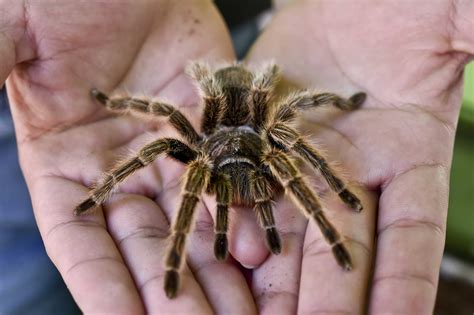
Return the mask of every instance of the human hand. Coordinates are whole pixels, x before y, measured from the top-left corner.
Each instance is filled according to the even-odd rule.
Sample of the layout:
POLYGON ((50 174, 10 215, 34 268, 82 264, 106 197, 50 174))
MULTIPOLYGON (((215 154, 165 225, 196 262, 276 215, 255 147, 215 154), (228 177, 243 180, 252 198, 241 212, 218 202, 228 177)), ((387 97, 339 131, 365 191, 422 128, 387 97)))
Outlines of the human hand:
POLYGON ((87 196, 88 187, 101 178, 103 171, 109 169, 119 155, 128 155, 150 140, 173 134, 166 123, 149 123, 130 117, 111 115, 87 94, 93 86, 108 91, 125 88, 130 92, 163 98, 181 106, 195 124, 200 117, 195 90, 182 71, 190 60, 202 59, 213 61, 234 60, 229 35, 212 3, 204 0, 182 2, 160 1, 83 2, 71 1, 29 2, 11 1, 2 5, 9 20, 6 37, 14 48, 8 59, 14 68, 7 82, 15 125, 22 167, 30 192, 37 222, 48 254, 57 267, 82 311, 86 313, 167 313, 222 313, 237 309, 249 315, 256 310, 244 278, 232 263, 214 264, 212 220, 208 212, 198 208, 197 228, 188 247, 193 273, 185 269, 179 298, 167 300, 162 286, 163 262, 169 220, 173 217, 180 200, 179 176, 184 169, 174 161, 161 161, 140 171, 123 185, 109 203, 94 213, 80 218, 73 216, 74 207, 87 196))
POLYGON ((450 169, 455 131, 460 107, 463 67, 474 53, 473 21, 474 5, 470 2, 442 1, 428 3, 357 1, 295 1, 276 16, 248 55, 248 63, 256 63, 273 58, 282 68, 287 80, 301 87, 320 88, 338 93, 347 97, 358 91, 368 92, 368 99, 358 111, 338 113, 333 109, 305 113, 302 128, 327 150, 328 159, 340 162, 363 201, 364 209, 361 213, 351 212, 330 192, 324 194, 326 214, 345 237, 354 260, 354 269, 350 272, 340 270, 316 225, 311 222, 305 231, 305 220, 300 216, 293 219, 293 206, 279 203, 275 212, 277 226, 282 233, 284 247, 289 248, 279 256, 272 256, 254 271, 253 291, 261 313, 276 313, 364 313, 367 308, 372 313, 428 314, 433 310, 440 264, 444 246, 450 169))

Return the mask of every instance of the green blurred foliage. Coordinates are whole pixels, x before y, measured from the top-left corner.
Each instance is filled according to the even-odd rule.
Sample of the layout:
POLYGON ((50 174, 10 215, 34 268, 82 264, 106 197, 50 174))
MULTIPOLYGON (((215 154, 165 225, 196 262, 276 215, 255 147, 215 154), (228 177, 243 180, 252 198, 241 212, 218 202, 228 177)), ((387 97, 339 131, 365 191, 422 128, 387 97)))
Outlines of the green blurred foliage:
POLYGON ((467 107, 473 110, 474 110, 474 62, 470 62, 467 66, 465 70, 464 87, 464 102, 467 107))
POLYGON ((466 120, 474 126, 474 61, 468 64, 465 70, 464 81, 464 92, 463 105, 461 113, 461 120, 466 122, 466 120))
POLYGON ((467 66, 465 73, 463 106, 456 136, 453 164, 451 174, 451 180, 450 203, 448 217, 446 250, 474 260, 474 61, 467 66))

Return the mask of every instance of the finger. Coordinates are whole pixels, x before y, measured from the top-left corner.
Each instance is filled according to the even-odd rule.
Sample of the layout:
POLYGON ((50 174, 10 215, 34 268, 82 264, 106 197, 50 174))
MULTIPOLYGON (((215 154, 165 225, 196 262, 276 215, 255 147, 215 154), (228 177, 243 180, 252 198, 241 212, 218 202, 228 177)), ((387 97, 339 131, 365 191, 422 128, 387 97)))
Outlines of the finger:
POLYGON ((168 245, 167 240, 169 228, 168 221, 156 203, 144 196, 122 194, 109 203, 106 209, 107 225, 132 274, 143 301, 147 313, 152 314, 162 313, 167 314, 188 314, 192 313, 201 314, 212 314, 212 309, 199 285, 191 272, 186 267, 181 274, 181 285, 179 295, 173 300, 168 299, 164 290, 164 262, 163 258, 168 245))
POLYGON ((44 177, 37 181, 30 190, 35 210, 36 219, 49 256, 61 274, 78 305, 84 313, 124 313, 139 314, 143 313, 143 306, 132 278, 113 240, 108 233, 101 211, 80 219, 72 215, 74 207, 85 193, 86 189, 65 179, 54 177, 44 177))
POLYGON ((197 215, 196 228, 190 236, 190 246, 189 250, 190 264, 193 272, 199 280, 206 294, 212 302, 215 311, 219 314, 228 314, 232 313, 241 314, 257 314, 257 309, 253 299, 251 291, 247 284, 246 279, 230 257, 224 262, 217 261, 214 255, 213 247, 214 239, 214 232, 212 219, 205 207, 199 207, 197 215))
POLYGON ((448 198, 448 183, 449 173, 446 168, 438 165, 431 166, 420 166, 394 177, 384 189, 380 199, 380 210, 378 224, 377 252, 375 269, 372 288, 370 309, 372 313, 406 313, 427 314, 432 313, 435 299, 439 271, 444 245, 448 198))
POLYGON ((304 314, 309 313, 363 313, 365 308, 365 300, 370 269, 371 265, 374 239, 375 203, 376 195, 359 189, 354 189, 355 194, 361 199, 364 209, 360 214, 350 210, 341 202, 336 194, 331 193, 326 196, 323 204, 323 208, 328 219, 340 233, 344 243, 350 252, 354 268, 350 271, 343 271, 336 262, 331 249, 324 239, 316 224, 311 219, 308 225, 303 251, 299 304, 298 311, 304 314))
MULTIPOLYGON (((258 225, 257 218, 253 209, 246 207, 241 207, 233 205, 229 210, 229 217, 228 221, 229 227, 228 235, 229 245, 229 251, 235 260, 248 269, 252 269, 263 263, 268 256, 269 251, 265 244, 264 237, 265 239, 264 233, 258 225)), ((208 208, 215 225, 216 219, 216 212, 217 206, 215 196, 205 196, 204 199, 206 207, 208 208)))
POLYGON ((269 251, 265 243, 265 235, 264 233, 258 224, 255 213, 252 208, 235 206, 231 208, 229 219, 229 250, 233 257, 248 269, 252 269, 255 267, 260 265, 269 255, 269 251))
MULTIPOLYGON (((196 218, 193 229, 188 236, 187 254, 188 264, 201 286, 216 313, 221 314, 226 314, 235 312, 235 310, 240 310, 241 314, 255 314, 256 310, 251 293, 245 279, 239 270, 232 264, 230 259, 226 262, 220 262, 216 261, 213 251, 214 233, 212 218, 207 210, 201 202, 196 209, 196 218)), ((169 218, 174 218, 181 201, 181 188, 179 185, 165 191, 159 196, 158 201, 169 218)))
POLYGON ((293 203, 280 197, 276 204, 274 211, 276 226, 280 234, 282 241, 282 252, 278 255, 271 255, 266 259, 264 263, 254 270, 252 280, 254 297, 259 309, 260 314, 296 314, 297 312, 302 252, 305 231, 307 224, 307 220, 299 211, 293 203))
POLYGON ((185 66, 191 61, 199 60, 224 61, 233 61, 235 57, 230 37, 222 18, 212 2, 201 2, 197 5, 177 1, 170 3, 167 7, 167 14, 155 20, 153 27, 129 71, 123 80, 122 85, 133 91, 140 92, 169 99, 173 103, 180 104, 187 103, 191 93, 194 97, 195 102, 197 94, 189 79, 184 73, 185 66), (175 18, 177 16, 182 16, 184 11, 185 20, 175 18), (199 45, 191 44, 194 40, 199 41, 199 45), (159 43, 167 43, 166 49, 159 43), (206 17, 206 21, 202 21, 202 17, 206 17), (166 24, 166 28, 159 27, 166 24))

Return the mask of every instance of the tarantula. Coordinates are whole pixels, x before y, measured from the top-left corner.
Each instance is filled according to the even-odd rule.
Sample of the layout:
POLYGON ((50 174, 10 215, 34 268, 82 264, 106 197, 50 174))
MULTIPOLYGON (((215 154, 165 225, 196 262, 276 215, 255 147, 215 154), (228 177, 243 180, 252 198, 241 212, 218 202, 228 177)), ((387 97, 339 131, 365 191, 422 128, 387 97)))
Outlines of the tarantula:
POLYGON ((129 97, 110 97, 96 89, 91 90, 92 97, 112 111, 136 113, 168 117, 169 121, 182 136, 184 141, 172 138, 162 138, 145 145, 134 157, 118 165, 105 175, 101 183, 91 190, 88 198, 76 207, 74 213, 80 215, 105 202, 117 185, 133 173, 154 161, 160 154, 164 154, 187 165, 181 205, 173 223, 171 241, 165 260, 166 270, 164 281, 164 289, 169 299, 176 296, 180 281, 179 270, 182 265, 187 235, 191 230, 196 206, 203 192, 214 194, 217 201, 217 214, 215 228, 214 254, 217 260, 225 260, 228 255, 228 208, 232 203, 253 206, 261 226, 265 230, 267 246, 273 254, 280 254, 282 245, 272 211, 272 201, 286 189, 306 215, 314 219, 331 248, 337 262, 345 271, 352 268, 351 258, 337 231, 326 218, 316 195, 308 186, 291 156, 295 155, 307 162, 323 176, 329 185, 350 208, 361 211, 363 207, 359 199, 347 189, 346 185, 329 166, 323 156, 314 148, 291 125, 299 111, 332 103, 341 110, 351 110, 359 107, 366 98, 366 93, 358 93, 347 99, 332 93, 313 93, 306 91, 298 91, 275 101, 274 90, 280 76, 279 68, 274 64, 267 65, 259 72, 252 72, 239 63, 213 71, 209 66, 195 62, 190 68, 190 74, 197 84, 204 104, 204 113, 201 126, 202 133, 197 132, 183 114, 171 105, 158 101, 129 97))

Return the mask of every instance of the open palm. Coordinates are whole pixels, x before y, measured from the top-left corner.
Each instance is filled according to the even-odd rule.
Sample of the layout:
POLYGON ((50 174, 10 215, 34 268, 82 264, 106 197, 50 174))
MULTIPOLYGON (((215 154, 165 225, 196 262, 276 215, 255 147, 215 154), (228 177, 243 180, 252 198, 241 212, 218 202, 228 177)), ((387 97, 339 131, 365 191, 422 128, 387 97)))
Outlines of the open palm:
POLYGON ((130 117, 118 117, 107 112, 94 102, 88 93, 93 86, 108 91, 123 88, 132 93, 141 93, 162 98, 180 106, 194 124, 200 120, 196 94, 189 79, 184 75, 183 70, 190 60, 201 59, 215 61, 233 60, 234 56, 228 33, 211 1, 196 1, 183 3, 174 1, 86 2, 68 1, 34 2, 23 5, 19 2, 12 3, 9 16, 14 22, 17 17, 27 26, 23 33, 18 29, 16 65, 7 83, 18 140, 21 163, 30 191, 37 221, 48 253, 62 275, 82 311, 89 312, 138 314, 144 312, 209 313, 213 310, 220 312, 244 307, 245 313, 253 313, 254 306, 244 278, 232 263, 214 264, 212 249, 213 233, 211 217, 207 211, 199 211, 198 227, 194 237, 199 239, 188 247, 195 273, 185 270, 179 299, 171 301, 166 298, 162 287, 163 260, 169 221, 173 216, 180 199, 179 176, 184 168, 176 162, 162 160, 138 173, 125 184, 108 204, 94 214, 79 218, 73 216, 72 210, 87 194, 87 188, 99 179, 103 171, 110 168, 120 156, 128 156, 146 142, 167 135, 175 135, 165 123, 146 122, 130 117), (226 296, 233 296, 232 301, 226 301, 226 296))
POLYGON ((327 150, 328 159, 339 161, 353 186, 360 186, 360 192, 365 208, 361 214, 354 213, 344 207, 333 193, 324 193, 326 213, 344 235, 354 257, 355 270, 349 273, 339 269, 315 224, 310 223, 304 234, 304 218, 289 216, 288 204, 275 209, 277 226, 284 232, 284 243, 293 248, 279 257, 272 257, 255 270, 254 292, 260 309, 270 314, 276 311, 307 313, 361 313, 367 308, 374 313, 431 313, 435 298, 439 268, 444 245, 449 175, 456 124, 460 108, 463 68, 474 52, 473 23, 462 17, 474 12, 472 2, 461 9, 449 1, 419 4, 414 9, 411 2, 339 1, 295 1, 277 15, 246 58, 255 63, 272 58, 281 66, 288 81, 301 87, 315 87, 337 92, 347 97, 358 91, 368 92, 368 99, 361 109, 348 113, 330 109, 305 113, 302 128, 327 150))
POLYGON ((280 201, 275 211, 278 227, 282 231, 284 250, 280 256, 269 256, 252 212, 244 209, 232 212, 229 249, 233 257, 243 265, 255 267, 250 289, 232 259, 225 263, 215 263, 212 251, 213 243, 212 219, 204 205, 199 208, 196 228, 188 247, 191 272, 185 269, 179 298, 171 301, 166 298, 162 286, 162 264, 168 227, 180 200, 180 176, 184 167, 175 162, 161 159, 128 180, 100 212, 81 218, 73 217, 72 210, 87 194, 87 188, 115 163, 118 155, 127 156, 149 140, 176 134, 165 124, 111 115, 91 100, 87 93, 93 86, 105 91, 123 88, 129 92, 161 97, 179 106, 195 125, 199 120, 196 94, 183 70, 189 60, 203 59, 211 62, 234 59, 228 35, 210 0, 180 2, 164 0, 119 2, 90 1, 13 2, 8 14, 14 21, 11 33, 16 45, 15 67, 8 80, 8 88, 19 146, 21 162, 31 195, 37 221, 49 255, 57 266, 83 312, 134 313, 202 313, 239 311, 248 315, 255 312, 254 298, 263 313, 350 312, 361 312, 366 306, 374 311, 431 312, 444 240, 449 172, 456 121, 459 110, 462 67, 474 51, 472 38, 462 37, 472 25, 460 16, 464 12, 473 12, 473 6, 459 9, 449 1, 411 11, 410 6, 393 3, 297 1, 278 15, 254 47, 247 60, 252 63, 275 58, 288 80, 301 87, 318 87, 348 96, 357 91, 366 91, 369 97, 363 108, 351 113, 340 113, 331 109, 306 114, 302 128, 312 134, 327 152, 329 159, 339 161, 366 207, 361 214, 350 212, 322 182, 316 184, 323 192, 327 215, 345 236, 354 258, 355 269, 348 273, 340 270, 315 225, 306 221, 289 202, 280 201))

